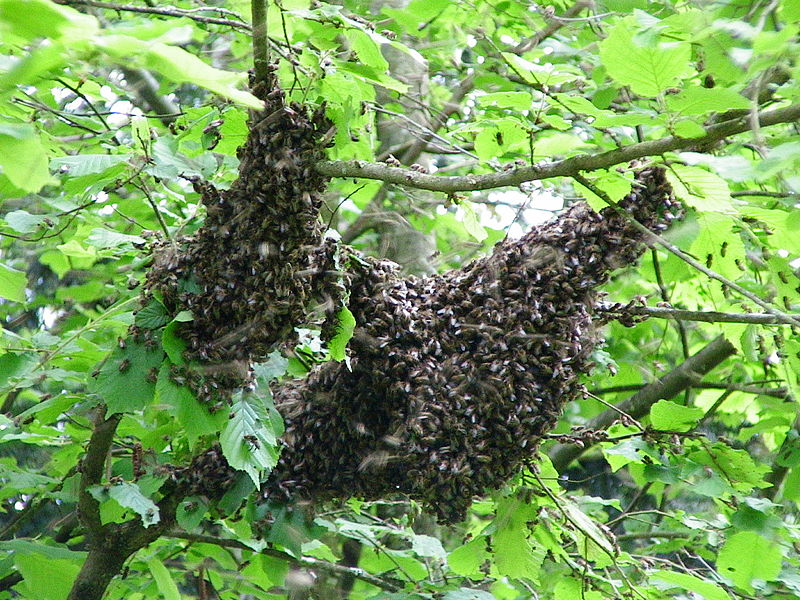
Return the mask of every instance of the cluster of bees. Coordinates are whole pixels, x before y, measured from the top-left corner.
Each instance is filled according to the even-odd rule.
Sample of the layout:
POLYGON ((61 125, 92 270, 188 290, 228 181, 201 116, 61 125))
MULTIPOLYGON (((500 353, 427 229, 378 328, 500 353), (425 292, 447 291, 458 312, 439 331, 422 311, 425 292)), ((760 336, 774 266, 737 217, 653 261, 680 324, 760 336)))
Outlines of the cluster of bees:
POLYGON ((185 357, 204 365, 201 376, 188 377, 189 383, 202 402, 217 408, 247 380, 250 362, 264 358, 281 343, 291 348, 296 338, 295 327, 306 322, 309 307, 323 305, 332 312, 341 286, 334 265, 334 242, 323 239, 319 213, 326 181, 312 166, 325 157, 321 139, 331 127, 322 109, 311 115, 300 105, 286 105, 282 90, 263 86, 254 90, 265 102, 265 110, 251 118, 251 134, 238 152, 240 175, 228 190, 219 191, 208 183, 195 183, 206 209, 205 222, 194 236, 172 243, 161 242, 147 277, 146 296, 157 292, 171 314, 189 309, 194 319, 181 326, 180 335, 189 345, 185 357))
MULTIPOLYGON (((285 106, 283 92, 276 88, 263 90, 267 109, 252 121, 249 138, 239 152, 240 176, 229 190, 219 192, 208 184, 197 184, 208 213, 204 224, 193 237, 160 248, 147 279, 148 294, 157 291, 170 312, 190 309, 194 317, 179 332, 188 345, 186 357, 205 366, 196 390, 201 400, 214 404, 248 382, 250 363, 264 358, 277 347, 295 343, 295 327, 307 323, 322 305, 329 330, 347 289, 348 305, 358 324, 349 345, 350 363, 329 362, 318 367, 306 378, 276 384, 274 399, 286 422, 285 449, 263 492, 266 498, 321 501, 354 497, 377 499, 399 492, 430 506, 442 521, 461 520, 474 495, 504 484, 534 452, 538 441, 557 422, 564 404, 582 393, 579 376, 591 369, 590 353, 598 338, 592 323, 597 290, 612 269, 635 261, 644 249, 642 237, 625 216, 609 208, 599 214, 580 203, 521 239, 499 243, 491 255, 444 274, 420 278, 402 278, 393 263, 356 257, 353 251, 324 239, 318 216, 325 180, 312 166, 323 157, 324 134, 331 127, 321 111, 309 116, 301 106, 285 106)), ((677 212, 663 169, 652 167, 639 171, 633 190, 618 206, 652 230, 664 229, 677 212)), ((230 483, 232 473, 217 446, 180 471, 195 492, 218 496, 230 483)))
POLYGON ((279 386, 274 399, 287 424, 284 453, 265 488, 267 494, 318 501, 351 497, 378 499, 399 491, 433 509, 442 522, 461 520, 474 496, 501 486, 532 456, 540 437, 555 425, 565 403, 583 393, 578 377, 592 368, 590 354, 598 338, 592 323, 598 287, 606 281, 612 269, 634 262, 645 249, 641 233, 632 226, 625 212, 653 231, 663 230, 680 212, 661 168, 647 168, 638 172, 632 192, 618 204, 620 213, 609 207, 598 214, 581 202, 519 240, 499 243, 492 254, 460 269, 424 278, 400 278, 387 262, 351 263, 350 306, 358 325, 350 344, 351 364, 327 363, 303 379, 279 386))

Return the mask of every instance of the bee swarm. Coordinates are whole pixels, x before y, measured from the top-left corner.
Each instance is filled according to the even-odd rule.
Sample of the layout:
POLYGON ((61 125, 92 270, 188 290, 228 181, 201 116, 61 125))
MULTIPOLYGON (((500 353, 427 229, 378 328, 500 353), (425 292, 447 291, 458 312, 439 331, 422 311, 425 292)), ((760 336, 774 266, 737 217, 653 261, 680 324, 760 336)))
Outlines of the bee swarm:
MULTIPOLYGON (((565 403, 581 395, 580 375, 591 370, 590 354, 597 340, 592 319, 597 290, 614 268, 634 262, 645 248, 641 235, 624 216, 609 208, 598 214, 581 202, 520 239, 497 244, 492 255, 454 271, 424 278, 400 278, 389 262, 375 262, 353 269, 349 307, 358 324, 350 343, 352 371, 343 363, 326 363, 304 379, 286 383, 275 390, 275 402, 287 422, 286 446, 265 490, 317 501, 354 496, 373 500, 399 491, 433 508, 442 521, 461 520, 474 495, 502 485, 533 455, 539 438, 554 426, 565 403)), ((678 213, 662 168, 651 168, 639 171, 633 191, 618 205, 651 230, 663 230, 678 213)))
MULTIPOLYGON (((188 356, 208 365, 211 373, 196 390, 200 398, 216 403, 247 382, 247 364, 262 359, 278 345, 294 343, 294 327, 308 322, 315 307, 324 306, 328 331, 343 298, 342 283, 349 289, 349 307, 358 324, 349 345, 352 371, 343 363, 329 362, 315 369, 306 379, 280 383, 274 390, 275 401, 286 422, 285 448, 262 493, 271 498, 325 500, 358 497, 374 500, 399 491, 433 508, 444 522, 462 518, 473 496, 502 485, 532 455, 541 436, 556 424, 564 404, 582 394, 579 376, 591 369, 590 354, 597 339, 592 320, 597 289, 613 269, 634 262, 644 250, 643 235, 611 207, 598 214, 581 202, 519 240, 500 243, 489 256, 454 271, 423 278, 401 278, 392 262, 361 259, 344 246, 338 249, 322 236, 318 216, 325 181, 312 167, 323 155, 318 141, 329 125, 320 111, 309 118, 300 106, 284 107, 282 92, 276 88, 264 94, 268 108, 252 122, 249 140, 240 151, 240 178, 225 193, 198 183, 209 215, 195 237, 159 251, 148 279, 148 290, 159 291, 170 311, 190 309, 195 317, 180 333, 189 342, 188 356)), ((678 212, 662 168, 650 167, 639 172, 632 192, 618 205, 653 232, 665 229, 678 212)), ((213 489, 215 484, 204 480, 204 465, 210 465, 207 477, 228 485, 217 449, 212 460, 196 460, 183 474, 197 491, 213 489)))

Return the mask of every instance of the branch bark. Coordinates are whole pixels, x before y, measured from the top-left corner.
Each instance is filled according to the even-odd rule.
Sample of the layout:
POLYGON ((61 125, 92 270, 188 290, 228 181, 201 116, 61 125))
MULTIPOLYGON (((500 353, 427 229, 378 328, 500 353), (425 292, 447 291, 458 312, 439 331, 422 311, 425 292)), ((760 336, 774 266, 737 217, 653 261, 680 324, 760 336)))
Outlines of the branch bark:
MULTIPOLYGON (((651 406, 661 399, 669 399, 693 385, 706 374, 737 351, 723 336, 719 336, 699 352, 688 359, 672 371, 622 402, 614 409, 608 409, 589 421, 585 427, 592 429, 606 429, 619 418, 621 410, 637 420, 648 413, 651 406)), ((565 444, 556 444, 548 454, 557 471, 563 472, 571 462, 583 454, 589 448, 565 444)))
MULTIPOLYGON (((572 177, 581 172, 607 168, 637 159, 695 146, 712 144, 726 137, 748 131, 751 125, 748 117, 742 117, 707 127, 703 136, 690 139, 674 136, 643 142, 596 154, 581 154, 562 160, 523 167, 507 171, 477 175, 452 176, 446 177, 416 172, 409 169, 394 167, 385 164, 362 161, 321 161, 315 166, 319 172, 328 177, 351 177, 372 179, 419 189, 449 193, 490 189, 508 186, 517 186, 523 182, 568 176, 572 177)), ((759 114, 759 124, 763 127, 800 120, 800 104, 793 105, 759 114)))
MULTIPOLYGON (((93 0, 54 0, 55 3, 63 5, 80 5, 103 9, 125 12, 132 12, 146 14, 154 14, 164 16, 183 18, 187 18, 201 23, 222 25, 246 31, 251 31, 250 25, 244 22, 236 20, 213 17, 207 17, 195 14, 193 10, 187 10, 169 7, 139 6, 135 5, 106 2, 102 2, 93 0)), ((206 10, 217 10, 210 7, 206 10)))
MULTIPOLYGON (((787 323, 777 315, 760 313, 729 313, 714 311, 696 311, 679 309, 670 307, 626 306, 623 312, 627 315, 639 315, 656 318, 715 323, 741 323, 763 325, 786 325, 792 323, 787 323)), ((610 315, 618 312, 612 309, 605 309, 610 315)), ((788 313, 792 318, 800 318, 798 314, 788 313)), ((597 310, 604 310, 602 304, 597 310)))

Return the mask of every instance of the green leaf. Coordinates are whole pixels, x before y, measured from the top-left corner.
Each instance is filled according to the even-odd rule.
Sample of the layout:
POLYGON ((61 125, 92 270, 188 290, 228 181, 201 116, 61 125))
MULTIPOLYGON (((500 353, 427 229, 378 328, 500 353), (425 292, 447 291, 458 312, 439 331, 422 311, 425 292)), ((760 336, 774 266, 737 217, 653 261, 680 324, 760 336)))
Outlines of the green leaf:
POLYGON ((340 310, 337 316, 336 334, 331 339, 328 344, 328 349, 332 359, 341 362, 347 358, 346 349, 348 343, 352 337, 356 324, 355 318, 349 309, 344 305, 340 310))
POLYGON ((479 579, 485 576, 479 569, 490 555, 486 549, 487 539, 481 536, 474 539, 450 552, 447 558, 448 565, 453 572, 474 579, 479 579))
POLYGON ((166 308, 158 299, 152 298, 148 304, 137 312, 135 316, 135 324, 139 327, 152 330, 161 327, 169 322, 170 318, 166 308))
POLYGON ((637 94, 649 97, 656 97, 668 88, 677 84, 684 77, 691 73, 691 48, 688 42, 659 43, 655 39, 645 45, 641 44, 641 37, 636 35, 636 20, 631 17, 620 21, 614 26, 605 40, 600 43, 600 58, 609 75, 619 83, 628 86, 637 94))
POLYGON ((175 365, 184 365, 186 361, 184 360, 183 355, 188 346, 187 342, 177 333, 180 328, 180 322, 173 320, 164 328, 162 339, 162 346, 170 360, 175 365))
POLYGON ((93 247, 84 247, 77 239, 72 239, 67 242, 56 246, 56 247, 64 256, 86 262, 87 266, 91 266, 97 258, 97 250, 93 247))
POLYGON ((462 222, 466 231, 478 242, 483 242, 488 236, 488 235, 485 229, 481 224, 473 205, 468 201, 463 201, 459 203, 459 207, 463 210, 463 217, 462 222))
POLYGON ((64 37, 75 39, 86 39, 95 33, 99 27, 97 21, 94 17, 65 6, 61 6, 46 0, 1 0, 0 5, 0 21, 13 31, 14 35, 22 36, 30 40, 41 37, 53 38, 64 37), (33 14, 37 18, 30 18, 33 14))
POLYGON ((736 212, 731 203, 730 190, 726 181, 715 174, 700 168, 674 164, 667 171, 667 178, 672 186, 676 197, 701 211, 708 211, 732 214, 736 212))
POLYGON ((668 400, 660 400, 652 406, 650 412, 651 424, 656 429, 666 431, 678 431, 682 432, 691 431, 697 424, 704 414, 702 409, 695 407, 687 407, 668 400))
POLYGON ((780 572, 783 553, 779 545, 753 532, 742 532, 734 535, 729 538, 719 552, 717 563, 717 569, 721 575, 730 579, 740 588, 751 594, 755 591, 752 584, 754 579, 769 581, 776 578, 780 572))
POLYGON ((17 210, 7 213, 4 218, 7 224, 16 232, 25 234, 36 230, 46 217, 45 215, 33 214, 23 210, 17 210))
POLYGON ((25 273, 0 264, 0 297, 5 298, 12 301, 21 303, 26 301, 25 291, 27 284, 27 277, 25 273))
POLYGON ((155 382, 153 375, 158 373, 158 369, 164 357, 161 347, 149 348, 143 343, 129 339, 124 342, 124 348, 116 348, 101 369, 95 380, 90 383, 89 389, 103 398, 111 414, 122 412, 131 412, 141 409, 154 398, 155 382))
POLYGON ((179 526, 187 532, 191 532, 200 525, 204 518, 208 509, 207 501, 201 497, 193 496, 182 500, 176 511, 176 518, 179 526))
POLYGON ((159 558, 153 556, 146 561, 148 567, 155 581, 161 597, 165 600, 181 600, 181 595, 176 583, 172 578, 167 568, 159 558))
POLYGON ((357 29, 347 29, 345 35, 361 61, 365 64, 379 72, 384 72, 389 70, 389 64, 381 53, 380 47, 376 43, 368 34, 361 30, 357 29))
POLYGON ((527 578, 537 582, 539 572, 546 553, 544 549, 532 542, 528 522, 535 519, 536 511, 534 506, 528 505, 513 497, 504 500, 498 507, 498 516, 494 519, 498 529, 492 534, 492 542, 495 564, 499 573, 512 578, 527 578))
POLYGON ((256 487, 260 486, 260 475, 266 473, 277 464, 276 437, 269 423, 269 416, 263 401, 254 395, 242 393, 231 407, 230 418, 220 437, 220 443, 225 457, 233 468, 244 471, 249 475, 256 487))
POLYGON ((100 228, 95 228, 87 238, 86 243, 99 249, 114 248, 128 244, 141 244, 145 242, 144 238, 134 235, 125 234, 108 229, 100 228))
POLYGON ((4 123, 0 128, 0 171, 17 187, 27 192, 37 192, 50 181, 50 176, 47 166, 47 158, 44 149, 39 140, 38 132, 29 124, 16 124, 4 123))
POLYGON ((440 540, 431 536, 418 534, 412 535, 412 549, 418 556, 425 557, 431 557, 440 559, 444 559, 447 555, 447 553, 444 549, 440 540))
POLYGON ((588 538, 593 542, 605 553, 610 556, 617 556, 617 550, 610 533, 600 528, 596 522, 589 517, 573 502, 565 498, 560 498, 559 503, 561 507, 569 517, 572 524, 576 527, 588 538))
POLYGON ((493 594, 484 590, 461 587, 456 590, 450 590, 445 593, 443 597, 444 600, 496 600, 493 594))
POLYGON ((178 385, 170 379, 170 370, 173 364, 168 360, 164 360, 159 371, 155 389, 155 402, 168 405, 170 414, 176 419, 187 436, 191 447, 194 448, 198 440, 203 436, 217 434, 227 422, 227 415, 221 411, 213 414, 199 402, 188 385, 178 385))
POLYGON ((734 90, 718 87, 711 89, 700 87, 683 88, 677 95, 667 95, 666 100, 667 106, 671 111, 685 115, 702 115, 714 112, 724 112, 729 110, 750 108, 750 101, 734 90))
POLYGON ((690 574, 661 570, 650 572, 651 579, 656 579, 672 585, 668 587, 677 587, 701 596, 703 600, 730 600, 728 593, 718 585, 690 574))
POLYGON ((145 528, 160 522, 160 512, 158 506, 149 498, 143 495, 138 485, 130 482, 123 482, 112 485, 107 489, 110 497, 123 507, 130 509, 139 515, 145 528))
POLYGON ((40 555, 27 554, 15 556, 14 562, 16 567, 23 578, 23 582, 15 587, 29 598, 34 598, 38 600, 65 600, 81 567, 75 561, 49 558, 45 559, 40 555))
POLYGON ((50 168, 55 171, 67 174, 73 177, 78 177, 93 174, 100 174, 118 165, 127 163, 131 156, 130 154, 92 154, 86 153, 54 158, 50 162, 50 168))
POLYGON ((237 88, 245 79, 245 73, 224 71, 211 67, 194 55, 180 48, 157 42, 153 43, 123 35, 107 35, 97 40, 99 47, 121 63, 140 62, 142 66, 157 72, 175 83, 190 83, 207 89, 242 105, 257 110, 263 108, 263 103, 253 95, 237 88))

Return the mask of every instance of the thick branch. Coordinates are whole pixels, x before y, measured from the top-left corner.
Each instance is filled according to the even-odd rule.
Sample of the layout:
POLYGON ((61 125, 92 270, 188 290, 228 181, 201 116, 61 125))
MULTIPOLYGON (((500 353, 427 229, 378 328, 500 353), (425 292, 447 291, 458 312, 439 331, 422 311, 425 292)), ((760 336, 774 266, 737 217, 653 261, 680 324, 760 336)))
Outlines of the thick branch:
MULTIPOLYGON (((524 182, 558 177, 573 176, 581 172, 607 168, 639 158, 657 155, 689 147, 710 144, 729 136, 750 130, 750 119, 743 117, 707 127, 703 136, 689 139, 672 136, 631 145, 598 154, 582 154, 558 161, 533 165, 507 171, 477 175, 471 175, 445 177, 417 172, 407 169, 363 161, 321 161, 315 166, 320 173, 329 177, 357 177, 377 180, 419 189, 449 193, 516 186, 524 182)), ((800 104, 794 104, 787 107, 759 114, 759 122, 762 127, 800 120, 800 104)))
MULTIPOLYGON (((619 418, 620 410, 637 419, 643 417, 648 413, 651 406, 661 399, 669 399, 691 386, 727 358, 737 351, 723 336, 719 336, 699 352, 691 357, 669 373, 617 405, 616 410, 608 409, 588 422, 585 427, 592 429, 606 429, 619 418)), ((563 472, 570 463, 586 451, 587 447, 580 447, 576 445, 556 444, 549 453, 552 463, 559 472, 563 472)))
POLYGON ((267 21, 267 0, 251 0, 251 10, 253 25, 252 36, 255 76, 256 81, 261 82, 267 82, 269 75, 269 51, 267 21))
POLYGON ((385 579, 375 576, 360 568, 349 567, 309 557, 295 557, 289 554, 275 549, 267 548, 257 551, 240 541, 213 536, 173 531, 169 533, 167 537, 187 540, 195 542, 212 544, 223 547, 240 549, 259 553, 286 561, 299 566, 326 572, 337 575, 347 575, 363 581, 384 590, 391 591, 401 591, 402 586, 385 579))
POLYGON ((87 530, 91 544, 93 538, 101 536, 103 528, 100 519, 98 501, 89 493, 89 488, 100 483, 102 479, 106 460, 118 424, 121 419, 122 414, 115 414, 106 419, 104 406, 97 415, 93 432, 84 458, 81 465, 81 474, 78 507, 78 513, 81 523, 87 530))

